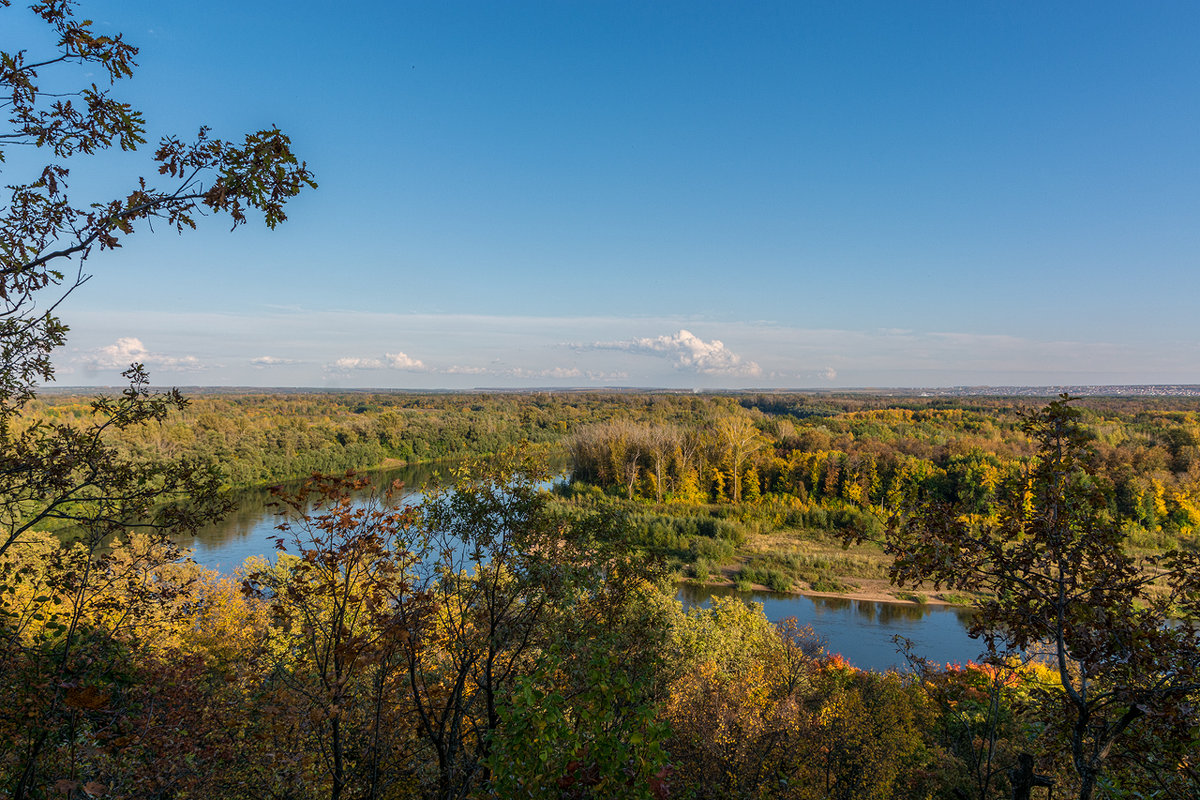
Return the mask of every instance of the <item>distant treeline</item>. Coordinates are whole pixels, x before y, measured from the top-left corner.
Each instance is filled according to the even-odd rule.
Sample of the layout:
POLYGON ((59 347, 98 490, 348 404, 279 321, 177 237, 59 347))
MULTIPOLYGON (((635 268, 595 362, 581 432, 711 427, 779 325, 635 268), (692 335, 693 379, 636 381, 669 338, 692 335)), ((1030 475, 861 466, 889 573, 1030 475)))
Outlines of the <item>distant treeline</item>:
MULTIPOLYGON (((201 394, 193 396, 187 410, 158 425, 146 426, 122 434, 122 443, 133 456, 164 458, 190 457, 214 461, 221 466, 231 487, 252 486, 320 472, 326 473, 497 452, 522 441, 544 444, 559 441, 584 412, 554 399, 529 396, 366 394, 201 394)), ((90 399, 84 396, 40 398, 29 405, 28 417, 35 420, 82 422, 90 417, 90 399)))
MULTIPOLYGON (((618 495, 661 503, 735 505, 783 500, 811 522, 857 511, 883 510, 914 494, 944 498, 981 517, 994 514, 995 490, 1028 459, 1032 447, 1020 428, 1021 398, 935 398, 781 394, 705 395, 601 393, 427 394, 355 393, 197 394, 186 411, 162 423, 126 432, 123 445, 131 455, 157 458, 186 456, 218 462, 231 486, 250 486, 318 472, 333 472, 497 452, 522 441, 557 446, 570 453, 576 478, 618 495)), ((1134 540, 1153 547, 1157 536, 1191 535, 1200 524, 1200 401, 1189 398, 1089 398, 1078 403, 1095 438, 1098 481, 1114 517, 1142 531, 1134 540)), ((27 421, 83 421, 90 416, 90 400, 83 396, 45 396, 29 404, 27 421)))

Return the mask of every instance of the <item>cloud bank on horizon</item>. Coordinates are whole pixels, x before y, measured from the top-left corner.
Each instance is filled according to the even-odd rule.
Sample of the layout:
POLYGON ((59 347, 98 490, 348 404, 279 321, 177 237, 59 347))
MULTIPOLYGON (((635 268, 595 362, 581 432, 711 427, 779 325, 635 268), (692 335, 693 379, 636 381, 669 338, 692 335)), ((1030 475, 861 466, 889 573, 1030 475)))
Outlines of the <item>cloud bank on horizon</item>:
POLYGON ((1200 358, 1200 343, 1183 341, 1150 350, 1127 343, 1071 341, 894 328, 865 330, 800 328, 774 324, 661 319, 579 318, 340 313, 276 310, 250 315, 146 314, 132 325, 128 319, 87 318, 73 327, 72 341, 57 361, 61 383, 68 385, 114 385, 121 370, 133 362, 145 363, 157 383, 197 385, 467 389, 478 387, 607 387, 616 386, 713 389, 992 385, 1050 385, 1076 383, 1190 383, 1197 379, 1173 369, 1172 364, 1200 358), (362 341, 389 341, 394 349, 363 353, 362 341))

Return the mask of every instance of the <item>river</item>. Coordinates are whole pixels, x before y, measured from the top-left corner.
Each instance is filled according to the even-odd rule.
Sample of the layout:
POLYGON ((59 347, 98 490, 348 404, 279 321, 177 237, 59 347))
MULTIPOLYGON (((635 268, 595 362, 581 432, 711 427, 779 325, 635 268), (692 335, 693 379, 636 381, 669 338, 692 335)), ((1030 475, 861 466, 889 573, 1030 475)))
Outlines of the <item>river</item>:
MULTIPOLYGON (((709 587, 681 584, 677 597, 686 606, 705 605, 713 595, 740 595, 745 601, 761 603, 768 618, 776 622, 794 616, 801 625, 811 625, 829 651, 840 653, 851 663, 861 668, 880 670, 905 666, 893 638, 899 636, 914 641, 914 653, 936 662, 961 662, 978 657, 982 645, 966 636, 969 611, 954 607, 881 602, 763 592, 740 593, 731 588, 709 587)), ((275 527, 279 519, 271 505, 272 497, 267 489, 250 489, 235 494, 235 510, 219 524, 209 526, 182 543, 192 548, 194 561, 222 572, 232 572, 250 556, 273 556, 274 548, 270 538, 278 534, 275 527)), ((420 501, 419 488, 438 480, 438 471, 449 466, 423 464, 369 474, 374 486, 385 486, 398 479, 408 488, 408 502, 420 501)))

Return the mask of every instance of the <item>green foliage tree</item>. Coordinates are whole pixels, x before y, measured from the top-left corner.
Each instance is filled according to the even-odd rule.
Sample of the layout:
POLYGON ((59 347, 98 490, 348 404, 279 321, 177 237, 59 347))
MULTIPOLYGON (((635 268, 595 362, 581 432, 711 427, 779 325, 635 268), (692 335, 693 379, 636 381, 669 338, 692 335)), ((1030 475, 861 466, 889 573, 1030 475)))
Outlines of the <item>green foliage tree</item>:
POLYGON ((926 501, 892 519, 884 546, 893 557, 892 580, 901 585, 925 583, 981 593, 971 633, 983 637, 992 658, 1002 664, 1012 655, 1044 654, 1056 666, 1057 680, 1041 692, 1046 722, 1064 728, 1081 800, 1091 799, 1114 748, 1151 724, 1170 719, 1180 737, 1197 723, 1193 704, 1200 687, 1200 553, 1178 550, 1139 561, 1127 551, 1125 530, 1113 520, 1095 479, 1096 467, 1087 432, 1078 422, 1079 413, 1066 395, 1025 419, 1024 428, 1039 449, 1026 475, 1008 487, 997 524, 970 522, 958 509, 942 501, 926 501))
MULTIPOLYGON (((617 519, 603 512, 569 513, 553 505, 541 487, 550 477, 545 464, 514 450, 494 459, 462 466, 454 486, 428 493, 416 522, 414 587, 427 601, 420 606, 398 605, 409 633, 402 646, 408 697, 418 734, 433 753, 435 782, 427 789, 429 796, 452 800, 491 785, 492 746, 509 735, 505 724, 524 725, 538 696, 530 691, 559 691, 536 678, 546 676, 557 645, 572 639, 564 630, 586 637, 600 630, 630 629, 612 612, 631 606, 646 578, 647 564, 633 557, 617 519)), ((628 756, 636 774, 643 779, 655 756, 635 750, 621 751, 608 726, 585 724, 566 730, 555 724, 556 736, 573 737, 573 743, 559 739, 557 750, 585 761, 589 754, 608 764, 628 756)), ((578 706, 600 714, 609 688, 615 692, 608 700, 625 703, 638 693, 635 686, 598 688, 585 679, 576 683, 578 706)), ((502 750, 514 765, 528 764, 531 753, 504 743, 502 750)), ((611 717, 611 726, 636 731, 646 718, 611 717)), ((636 641, 649 641, 646 629, 625 638, 625 649, 638 650, 636 641)))
POLYGON ((670 729, 658 705, 663 640, 653 634, 666 631, 661 619, 640 619, 636 611, 646 609, 644 593, 636 610, 607 596, 602 602, 609 612, 593 617, 573 614, 569 626, 557 630, 552 644, 532 672, 519 678, 500 707, 501 733, 492 738, 486 763, 491 776, 491 791, 498 797, 552 798, 667 797, 668 756, 664 746, 670 729), (614 624, 599 626, 596 621, 614 622, 611 611, 635 611, 614 624), (578 639, 566 637, 567 632, 584 635, 578 639))

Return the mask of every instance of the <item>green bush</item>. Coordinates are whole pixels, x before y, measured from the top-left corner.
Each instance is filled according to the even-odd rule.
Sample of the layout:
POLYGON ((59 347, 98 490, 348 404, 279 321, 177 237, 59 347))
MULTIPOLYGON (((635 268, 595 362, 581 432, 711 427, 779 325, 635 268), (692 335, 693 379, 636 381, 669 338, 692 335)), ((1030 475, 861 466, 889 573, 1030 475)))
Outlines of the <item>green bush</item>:
POLYGON ((734 546, 729 542, 724 540, 695 537, 689 542, 689 551, 694 560, 702 558, 713 562, 722 563, 732 560, 734 556, 734 546))
POLYGON ((689 561, 702 557, 715 561, 728 561, 734 556, 735 548, 746 541, 747 534, 741 525, 734 521, 712 517, 707 514, 672 515, 641 511, 635 511, 627 516, 633 542, 653 552, 689 561))
POLYGON ((834 578, 822 575, 817 577, 809 582, 811 590, 816 592, 837 593, 843 593, 851 590, 855 588, 853 585, 845 583, 834 578))
POLYGON ((748 584, 753 583, 764 585, 773 591, 782 592, 788 592, 792 590, 794 581, 784 572, 778 569, 766 568, 751 565, 743 568, 740 572, 738 577, 739 581, 744 581, 748 584))

